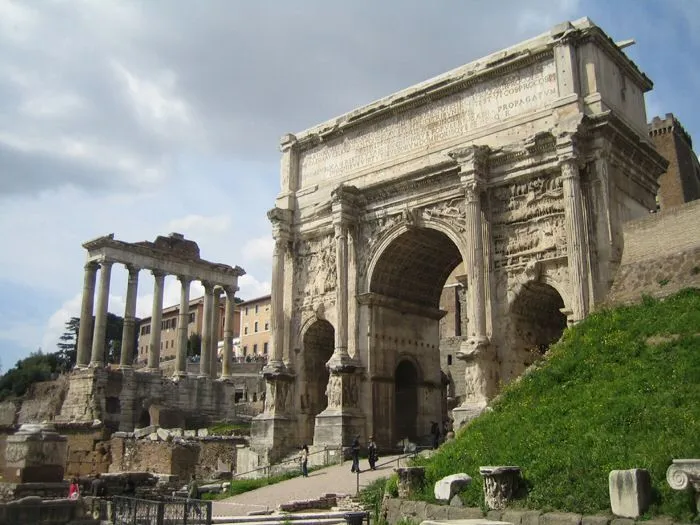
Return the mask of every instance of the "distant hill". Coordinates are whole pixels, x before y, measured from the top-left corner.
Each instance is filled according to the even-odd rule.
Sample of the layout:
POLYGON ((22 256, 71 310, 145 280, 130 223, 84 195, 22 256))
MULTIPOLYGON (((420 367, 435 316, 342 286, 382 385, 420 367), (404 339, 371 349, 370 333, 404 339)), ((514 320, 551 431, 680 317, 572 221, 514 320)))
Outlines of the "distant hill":
POLYGON ((491 409, 459 432, 455 440, 446 444, 430 459, 424 459, 427 481, 424 499, 431 500, 434 481, 452 473, 465 472, 474 478, 472 484, 463 495, 466 505, 479 506, 483 500, 481 478, 477 468, 482 465, 520 465, 529 490, 526 499, 517 501, 514 506, 590 514, 609 511, 608 472, 615 469, 646 468, 651 474, 655 500, 650 515, 663 514, 690 521, 695 512, 691 494, 671 490, 665 479, 666 470, 673 458, 700 458, 700 289, 687 289, 662 301, 646 298, 638 305, 620 307, 595 313, 578 325, 566 331, 562 339, 549 350, 546 357, 518 381, 506 387, 491 409))

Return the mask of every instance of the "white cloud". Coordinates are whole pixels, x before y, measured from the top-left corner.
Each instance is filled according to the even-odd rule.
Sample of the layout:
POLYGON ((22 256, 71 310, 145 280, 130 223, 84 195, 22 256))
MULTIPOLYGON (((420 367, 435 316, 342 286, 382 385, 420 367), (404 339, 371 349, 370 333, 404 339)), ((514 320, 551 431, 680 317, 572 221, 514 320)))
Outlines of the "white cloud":
POLYGON ((243 248, 243 257, 247 260, 253 262, 263 262, 269 265, 271 261, 274 245, 274 239, 269 235, 267 236, 254 238, 247 241, 243 248))
POLYGON ((260 281, 251 275, 247 274, 239 278, 239 290, 237 296, 247 300, 266 295, 270 293, 271 285, 269 281, 260 281))
POLYGON ((178 219, 174 219, 169 222, 167 226, 170 231, 182 233, 189 237, 194 238, 203 235, 214 233, 218 234, 228 231, 231 224, 231 220, 230 216, 226 214, 213 216, 206 216, 195 214, 191 214, 178 219))

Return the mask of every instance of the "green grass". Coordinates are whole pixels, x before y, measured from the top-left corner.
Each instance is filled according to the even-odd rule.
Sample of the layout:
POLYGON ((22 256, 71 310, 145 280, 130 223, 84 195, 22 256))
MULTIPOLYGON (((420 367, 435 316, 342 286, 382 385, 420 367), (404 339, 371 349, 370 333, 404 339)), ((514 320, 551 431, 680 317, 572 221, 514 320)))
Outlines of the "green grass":
POLYGON ((202 499, 207 500, 216 500, 223 499, 253 490, 269 485, 277 483, 300 476, 301 472, 295 470, 278 475, 254 479, 235 479, 230 481, 231 485, 227 491, 220 493, 207 493, 203 494, 202 499))
POLYGON ((218 435, 222 436, 233 435, 246 435, 250 434, 251 422, 246 421, 242 422, 229 423, 227 422, 222 423, 218 423, 208 428, 210 435, 218 435))
POLYGON ((609 511, 608 474, 613 469, 646 468, 651 474, 654 500, 648 516, 669 515, 677 519, 691 520, 695 512, 692 494, 670 490, 664 474, 673 458, 700 458, 700 290, 685 290, 663 301, 644 298, 642 304, 597 312, 565 333, 561 341, 552 347, 537 369, 506 387, 490 412, 485 413, 459 432, 455 440, 446 444, 431 458, 416 460, 426 466, 426 486, 421 498, 430 502, 434 482, 451 473, 467 472, 474 480, 462 496, 468 506, 483 506, 482 483, 478 470, 479 465, 519 465, 528 489, 527 495, 512 506, 550 511, 555 510, 590 514, 609 511))

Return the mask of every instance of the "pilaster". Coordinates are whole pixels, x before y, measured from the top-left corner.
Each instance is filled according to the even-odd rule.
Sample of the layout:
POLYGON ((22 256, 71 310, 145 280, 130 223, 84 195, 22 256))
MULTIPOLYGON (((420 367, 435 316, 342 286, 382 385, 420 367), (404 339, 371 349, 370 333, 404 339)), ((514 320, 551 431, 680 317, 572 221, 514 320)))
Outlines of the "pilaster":
POLYGON ((273 228, 274 247, 273 252, 271 294, 270 321, 271 338, 270 343, 271 347, 269 351, 270 359, 265 368, 274 373, 279 373, 286 368, 283 361, 285 352, 284 345, 285 314, 284 309, 285 256, 289 248, 290 237, 291 211, 278 208, 274 208, 268 211, 268 216, 273 228))

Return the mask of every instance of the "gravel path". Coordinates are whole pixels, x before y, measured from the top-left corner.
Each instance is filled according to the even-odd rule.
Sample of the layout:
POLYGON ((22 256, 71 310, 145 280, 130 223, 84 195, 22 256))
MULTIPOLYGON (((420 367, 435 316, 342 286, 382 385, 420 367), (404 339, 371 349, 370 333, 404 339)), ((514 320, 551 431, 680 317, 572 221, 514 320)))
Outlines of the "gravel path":
MULTIPOLYGON (((357 475, 350 472, 351 461, 346 461, 340 465, 332 466, 310 472, 308 478, 298 477, 267 486, 222 500, 213 503, 213 516, 228 516, 245 515, 252 511, 268 510, 275 510, 278 505, 292 501, 317 498, 327 493, 338 493, 354 495, 357 489, 357 475)), ((397 465, 397 456, 382 457, 375 471, 369 470, 366 460, 361 460, 360 464, 362 471, 359 477, 360 489, 379 478, 389 477, 397 465)))

